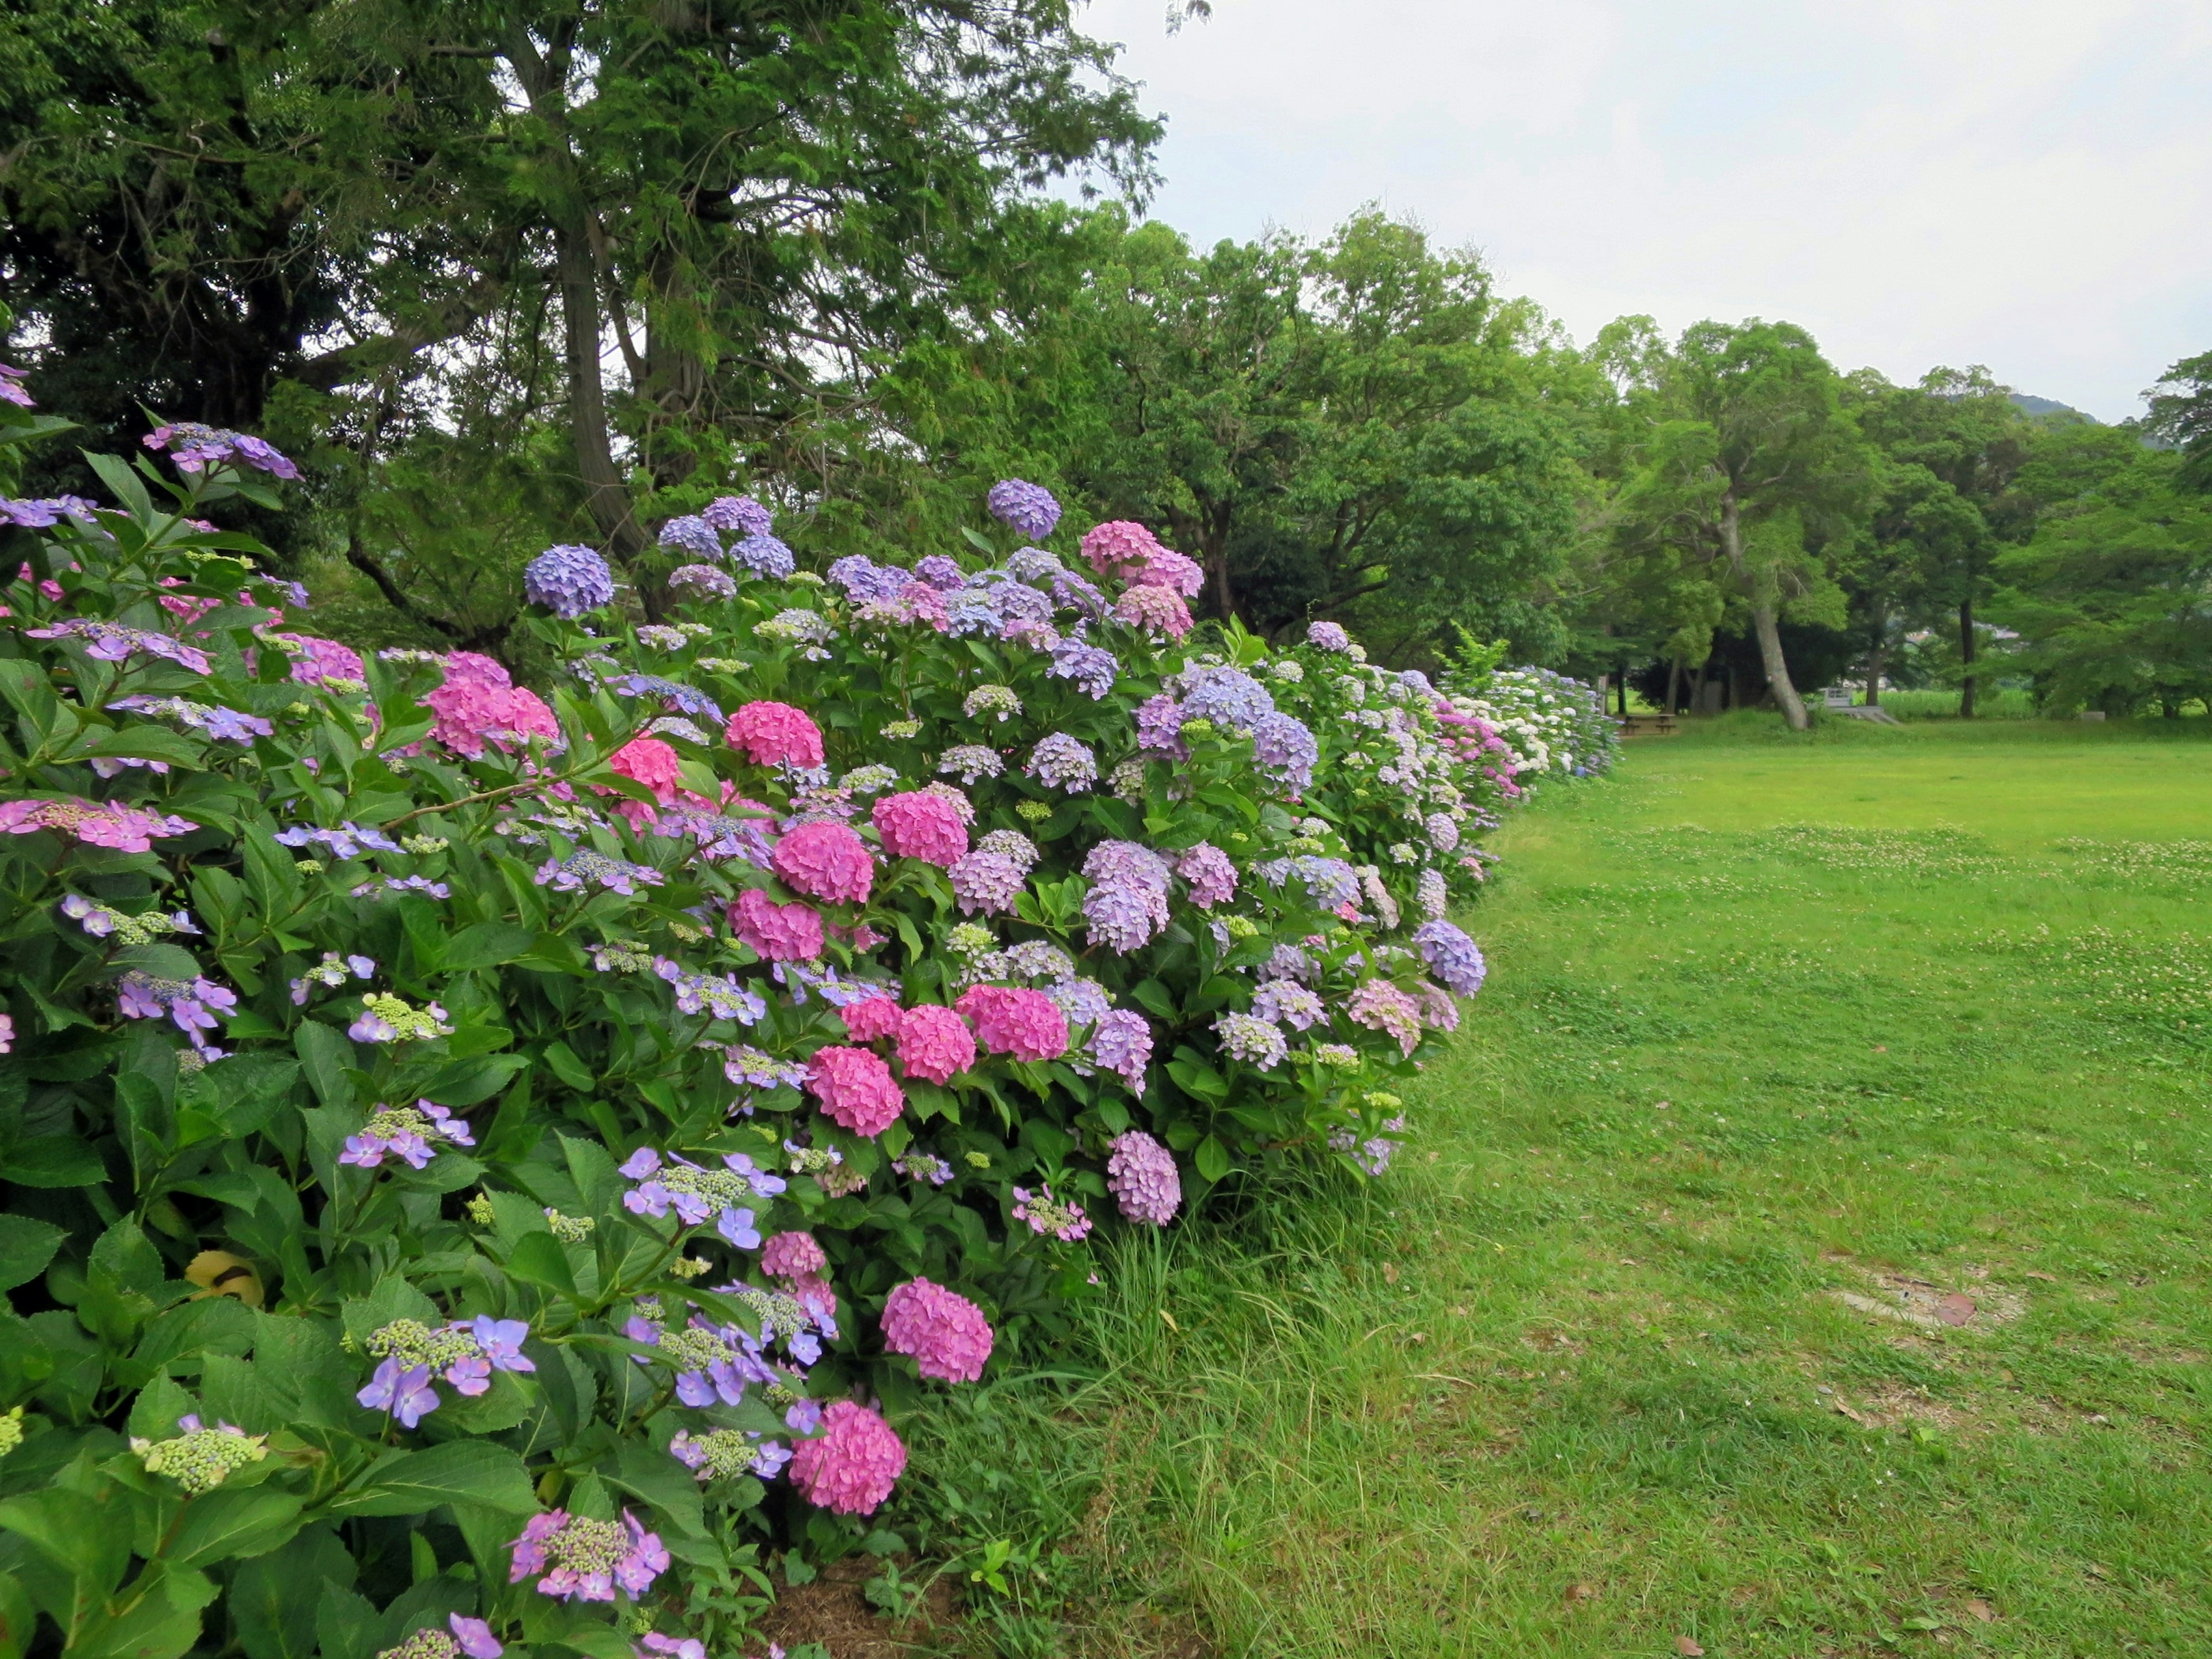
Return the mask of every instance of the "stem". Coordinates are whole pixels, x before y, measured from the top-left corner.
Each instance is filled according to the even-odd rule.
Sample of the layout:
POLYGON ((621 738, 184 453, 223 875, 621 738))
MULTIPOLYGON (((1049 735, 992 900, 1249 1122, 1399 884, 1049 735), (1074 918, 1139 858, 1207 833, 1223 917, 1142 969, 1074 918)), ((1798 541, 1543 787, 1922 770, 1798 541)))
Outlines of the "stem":
MULTIPOLYGON (((502 799, 534 790, 541 791, 580 777, 586 768, 581 763, 550 778, 534 779, 467 795, 453 800, 415 809, 387 822, 380 828, 388 831, 427 815, 502 799)), ((619 749, 645 733, 650 727, 649 722, 634 728, 615 748, 619 749)))

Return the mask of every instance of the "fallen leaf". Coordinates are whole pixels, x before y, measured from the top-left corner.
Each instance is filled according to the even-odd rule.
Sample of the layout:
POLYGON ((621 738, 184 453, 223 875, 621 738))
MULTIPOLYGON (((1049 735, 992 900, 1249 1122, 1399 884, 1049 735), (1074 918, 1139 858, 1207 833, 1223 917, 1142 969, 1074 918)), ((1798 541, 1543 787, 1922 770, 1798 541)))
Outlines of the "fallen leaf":
POLYGON ((1705 1651, 1696 1641, 1686 1636, 1677 1637, 1674 1645, 1676 1652, 1688 1659, 1701 1659, 1705 1651))
POLYGON ((1600 1592, 1595 1584, 1586 1582, 1577 1582, 1570 1585, 1564 1594, 1564 1601, 1571 1607, 1595 1598, 1600 1592))
POLYGON ((1386 1283, 1394 1285, 1399 1281, 1400 1273, 1395 1264, 1385 1262, 1382 1272, 1386 1283))
POLYGON ((1886 1045, 1875 1045, 1872 1052, 1880 1053, 1885 1053, 1889 1052, 1886 1045))
POLYGON ((1966 1611, 1978 1622, 1990 1623, 1995 1621, 1996 1615, 1991 1604, 1985 1600, 1976 1598, 1966 1602, 1966 1611))
POLYGON ((2035 1270, 2026 1270, 2023 1276, 2029 1279, 2048 1283, 2056 1284, 2061 1282, 2056 1275, 2035 1270))
POLYGON ((1863 1426, 1869 1425, 1869 1419, 1843 1402, 1839 1398, 1831 1402, 1835 1412, 1863 1426))
POLYGON ((1978 1305, 1974 1299, 1961 1293, 1953 1293, 1940 1298, 1934 1305, 1935 1316, 1947 1326, 1960 1327, 1968 1324, 1978 1310, 1978 1305))
POLYGON ((2110 1570, 2099 1563, 2092 1562, 2087 1564, 2086 1571, 2092 1576, 2100 1580, 2110 1579, 2110 1570))

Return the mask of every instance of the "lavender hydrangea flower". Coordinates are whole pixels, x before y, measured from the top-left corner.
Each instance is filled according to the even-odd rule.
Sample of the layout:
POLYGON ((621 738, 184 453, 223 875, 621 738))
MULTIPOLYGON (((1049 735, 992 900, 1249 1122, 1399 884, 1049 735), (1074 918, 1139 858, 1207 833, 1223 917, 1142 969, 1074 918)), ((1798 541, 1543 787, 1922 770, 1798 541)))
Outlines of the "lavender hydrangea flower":
POLYGON ((989 512, 1024 536, 1038 541, 1050 535, 1061 516, 1060 506, 1048 490, 1023 480, 1009 479, 995 483, 986 495, 989 512))
POLYGON ((1422 870, 1417 880, 1416 902, 1427 920, 1437 920, 1443 916, 1449 904, 1449 890, 1444 875, 1440 870, 1431 868, 1422 870))
POLYGON ((1267 1021, 1245 1013, 1230 1012, 1220 1016, 1214 1023, 1214 1029, 1220 1040, 1222 1052, 1261 1071, 1270 1071, 1287 1056, 1287 1042, 1279 1028, 1267 1021))
POLYGON ((135 969, 126 972, 117 983, 118 1011, 126 1018, 158 1018, 166 1013, 206 1060, 222 1058, 223 1052, 207 1044, 204 1034, 217 1030, 216 1018, 233 1018, 238 1000, 236 994, 201 976, 190 981, 161 979, 135 969))
POLYGON ((387 1153, 397 1156, 418 1170, 427 1166, 439 1149, 432 1140, 459 1146, 472 1146, 475 1143, 468 1124, 453 1117, 448 1108, 428 1099, 418 1099, 414 1108, 380 1107, 357 1134, 348 1137, 337 1163, 370 1170, 380 1165, 387 1153))
POLYGON ((1182 851, 1176 860, 1176 871, 1188 884, 1191 902, 1208 910, 1234 897, 1238 880, 1237 868, 1226 853, 1202 841, 1182 851))
POLYGON ((10 523, 24 528, 45 528, 52 526, 65 516, 88 525, 96 522, 94 504, 74 495, 65 495, 58 497, 18 500, 0 499, 0 522, 10 523))
POLYGON ((1090 939, 1122 955, 1141 947, 1166 926, 1169 917, 1164 898, 1157 891, 1133 884, 1102 884, 1092 886, 1081 902, 1090 939))
POLYGON ((795 556, 787 545, 775 536, 763 532, 744 537, 730 550, 730 557, 759 577, 781 580, 792 575, 796 568, 795 556))
POLYGON ((1314 767, 1318 759, 1318 744, 1311 731, 1298 719, 1279 711, 1263 714, 1252 726, 1255 762, 1262 769, 1273 774, 1295 790, 1302 790, 1312 785, 1314 767))
POLYGON ((978 634, 996 635, 1000 625, 1000 613, 990 589, 971 586, 945 593, 947 632, 955 638, 978 634))
POLYGON ((1094 701, 1103 699, 1112 688, 1118 672, 1118 660, 1110 650, 1088 644, 1082 639, 1079 629, 1077 634, 1066 638, 1052 649, 1049 677, 1072 679, 1094 701))
POLYGON ((700 515, 684 515, 670 519, 660 529, 657 541, 663 547, 678 550, 697 559, 714 560, 722 557, 721 539, 715 528, 700 515))
POLYGON ((1272 696, 1255 679, 1238 670, 1224 667, 1202 667, 1184 672, 1182 714, 1183 721, 1203 719, 1238 732, 1250 732, 1261 718, 1276 711, 1272 696))
POLYGON ((1043 988, 1043 994, 1059 1008, 1070 1030, 1093 1028, 1111 1009, 1105 988, 1093 980, 1071 975, 1054 981, 1043 988))
POLYGON ((719 530, 741 532, 747 536, 769 534, 774 525, 770 510, 751 496, 722 496, 710 502, 699 515, 705 522, 719 530))
POLYGON ((1185 716, 1180 705, 1172 695, 1163 693, 1145 700, 1135 711, 1139 749, 1182 755, 1186 751, 1179 732, 1185 716))
POLYGON ((541 554, 525 568, 525 596, 528 602, 544 605, 562 618, 572 619, 611 604, 616 595, 611 572, 605 560, 590 548, 574 544, 557 544, 541 554))
POLYGON ((385 832, 373 828, 362 828, 348 820, 335 828, 299 824, 277 833, 272 838, 279 844, 297 848, 312 843, 322 845, 335 860, 348 860, 358 858, 364 848, 394 853, 404 851, 399 843, 385 832))
POLYGON ((726 599, 735 594, 737 584, 728 574, 713 565, 695 563, 681 566, 671 573, 668 580, 671 588, 705 599, 726 599))
POLYGON ((1039 741, 1024 772, 1048 786, 1073 793, 1086 793, 1099 777, 1096 757, 1087 746, 1068 734, 1055 732, 1039 741))
POLYGON ((1326 1018, 1326 1010, 1319 996, 1313 991, 1293 980, 1268 980, 1259 987, 1253 998, 1252 1012, 1259 1018, 1273 1023, 1289 1024, 1304 1032, 1326 1018))
POLYGON ((1334 653, 1344 653, 1350 652, 1352 642, 1349 635, 1341 625, 1333 622, 1318 621, 1310 623, 1307 632, 1308 641, 1316 648, 1334 653))
POLYGON ((915 568, 915 576, 931 587, 945 592, 958 592, 968 586, 967 577, 956 560, 943 555, 929 555, 918 561, 915 568))
POLYGON ((829 581, 842 589, 855 601, 872 599, 886 600, 896 599, 910 578, 908 572, 895 567, 880 567, 863 556, 849 555, 833 562, 828 572, 829 581))
POLYGON ((134 654, 143 653, 167 659, 202 676, 210 673, 213 665, 206 653, 162 633, 133 628, 95 619, 74 617, 44 628, 24 629, 25 636, 41 639, 78 638, 88 641, 86 655, 100 661, 124 662, 134 654))
POLYGON ((1146 1070, 1154 1044, 1151 1027, 1142 1016, 1128 1010, 1112 1010, 1099 1017, 1087 1045, 1087 1051, 1100 1066, 1118 1075, 1133 1093, 1142 1094, 1146 1070))
POLYGON ((754 1224, 755 1210, 738 1202, 744 1198, 767 1199, 786 1189, 784 1178, 759 1169, 744 1153, 726 1154, 723 1170, 708 1170, 671 1153, 665 1166, 660 1153, 644 1146, 620 1165, 620 1173, 637 1184, 623 1199, 624 1206, 634 1213, 659 1218, 673 1209, 683 1225, 698 1227, 712 1218, 720 1236, 739 1249, 757 1249, 761 1241, 754 1224))
POLYGON ((963 783, 972 787, 980 779, 999 777, 1004 771, 1004 761, 995 750, 981 744, 961 744, 947 749, 939 760, 937 769, 940 775, 958 776, 963 783))
POLYGON ((1130 1130, 1114 1139, 1108 1165, 1108 1186, 1126 1219, 1154 1226, 1164 1226, 1179 1209, 1182 1195, 1179 1173, 1171 1153, 1158 1139, 1142 1131, 1130 1130))
POLYGON ((1027 869, 1003 854, 977 848, 954 861, 946 872, 963 915, 982 914, 988 915, 1011 913, 1026 879, 1027 869))
POLYGON ((1486 976, 1486 964, 1478 945, 1462 930, 1442 918, 1433 918, 1415 929, 1413 936, 1433 975, 1453 993, 1471 997, 1480 991, 1486 976))
POLYGON ((586 848, 572 854, 567 860, 550 859, 534 872, 535 884, 561 891, 585 890, 595 884, 601 889, 627 896, 635 895, 641 886, 659 886, 665 880, 659 872, 645 866, 613 859, 586 848))
POLYGON ((298 466, 263 439, 196 422, 180 422, 161 426, 142 440, 147 448, 168 451, 179 471, 196 474, 208 467, 228 464, 256 469, 288 481, 299 479, 298 466))

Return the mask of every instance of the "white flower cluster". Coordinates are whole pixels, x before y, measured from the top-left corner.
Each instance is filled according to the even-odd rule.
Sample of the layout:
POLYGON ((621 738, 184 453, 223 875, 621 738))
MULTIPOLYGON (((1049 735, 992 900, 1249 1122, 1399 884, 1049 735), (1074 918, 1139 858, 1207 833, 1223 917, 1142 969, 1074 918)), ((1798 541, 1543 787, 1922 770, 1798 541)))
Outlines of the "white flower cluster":
POLYGON ((1595 687, 1540 667, 1495 669, 1479 694, 1450 697, 1452 708, 1485 720, 1509 747, 1517 778, 1524 785, 1545 775, 1592 775, 1607 770, 1617 755, 1617 734, 1595 687))

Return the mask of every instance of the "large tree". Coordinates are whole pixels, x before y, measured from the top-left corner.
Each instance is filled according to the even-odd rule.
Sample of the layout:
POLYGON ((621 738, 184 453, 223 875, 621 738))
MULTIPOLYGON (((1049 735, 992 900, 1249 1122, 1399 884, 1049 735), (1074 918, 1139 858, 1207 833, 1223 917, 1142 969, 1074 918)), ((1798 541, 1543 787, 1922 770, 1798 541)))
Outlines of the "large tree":
POLYGON ((350 442, 399 444, 443 411, 420 387, 466 357, 507 350, 566 429, 568 480, 601 540, 623 556, 641 550, 640 489, 680 489, 696 471, 720 482, 741 453, 788 457, 787 434, 870 407, 886 368, 918 339, 972 335, 1019 303, 1061 210, 1033 194, 1053 178, 1092 167, 1137 185, 1154 131, 1102 49, 1072 31, 1066 0, 392 0, 336 8, 301 0, 125 0, 112 7, 30 0, 0 23, 0 256, 27 334, 84 369, 82 402, 115 388, 98 419, 127 426, 136 402, 217 423, 258 423, 279 385, 347 394, 319 418, 350 442), (552 362, 537 355, 548 329, 560 342, 552 362))
POLYGON ((1746 607, 1770 692, 1794 728, 1803 729, 1809 720, 1790 672, 1778 627, 1784 608, 1840 612, 1840 596, 1820 557, 1824 548, 1849 546, 1867 509, 1872 482, 1865 445, 1842 406, 1839 378, 1802 327, 1754 319, 1735 325, 1705 321, 1688 328, 1672 349, 1653 356, 1626 401, 1630 428, 1619 501, 1620 533, 1629 544, 1660 544, 1702 566, 1746 607))

